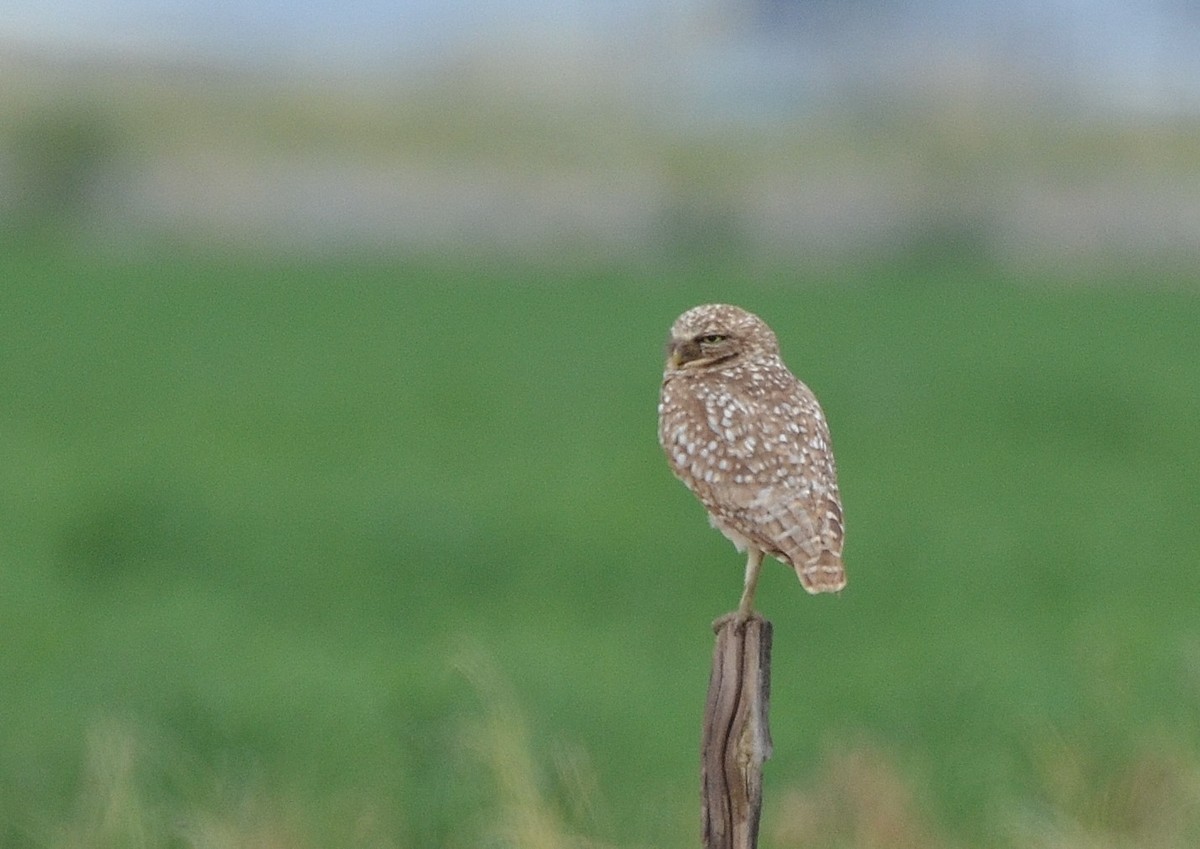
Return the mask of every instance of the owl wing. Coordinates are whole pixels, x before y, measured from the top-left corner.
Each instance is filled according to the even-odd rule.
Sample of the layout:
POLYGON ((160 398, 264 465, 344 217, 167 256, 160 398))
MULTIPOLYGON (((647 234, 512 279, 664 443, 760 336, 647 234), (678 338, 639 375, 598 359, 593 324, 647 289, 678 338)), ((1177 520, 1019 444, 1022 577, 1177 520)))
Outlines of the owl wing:
POLYGON ((782 367, 761 372, 757 381, 713 379, 702 383, 675 379, 664 380, 661 399, 659 437, 673 472, 691 489, 708 510, 710 521, 741 549, 749 544, 795 567, 804 587, 812 592, 840 589, 845 582, 841 565, 842 535, 841 507, 825 418, 815 397, 808 388, 782 367))
POLYGON ((844 536, 844 522, 827 424, 823 413, 812 391, 790 375, 785 391, 763 393, 761 398, 720 405, 722 434, 730 476, 712 489, 724 508, 723 523, 769 554, 793 566, 806 589, 811 592, 840 590, 845 582, 841 556, 844 536))

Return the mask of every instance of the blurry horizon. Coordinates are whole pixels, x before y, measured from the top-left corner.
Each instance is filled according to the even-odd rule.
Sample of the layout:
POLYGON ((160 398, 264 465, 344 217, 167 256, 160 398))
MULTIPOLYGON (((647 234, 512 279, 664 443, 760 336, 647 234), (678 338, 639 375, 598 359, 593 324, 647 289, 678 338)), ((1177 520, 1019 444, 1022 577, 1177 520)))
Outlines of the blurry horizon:
POLYGON ((951 65, 961 71, 987 75, 1011 68, 1040 90, 1082 96, 1093 108, 1197 113, 1200 102, 1200 4, 1190 2, 1091 0, 997 5, 975 0, 919 0, 898 6, 867 0, 845 5, 818 0, 675 0, 671 2, 548 3, 543 0, 507 0, 456 5, 416 0, 401 3, 257 0, 233 5, 223 0, 139 0, 59 0, 53 4, 13 0, 0 15, 0 39, 18 47, 57 53, 177 58, 262 69, 306 66, 333 72, 400 75, 477 54, 533 51, 550 60, 576 53, 684 59, 680 71, 702 86, 740 75, 766 84, 780 71, 802 78, 814 103, 825 90, 849 83, 860 88, 886 80, 902 67, 951 65))
POLYGON ((1200 7, 1156 1, 990 5, 970 0, 906 4, 802 2, 548 3, 525 0, 447 6, 429 3, 130 2, 38 5, 21 0, 0 15, 0 109, 9 117, 0 133, 0 222, 53 221, 112 244, 158 235, 324 253, 349 249, 619 259, 730 250, 771 263, 800 259, 826 265, 967 252, 1008 268, 1072 268, 1082 276, 1113 265, 1187 268, 1200 254, 1200 7))

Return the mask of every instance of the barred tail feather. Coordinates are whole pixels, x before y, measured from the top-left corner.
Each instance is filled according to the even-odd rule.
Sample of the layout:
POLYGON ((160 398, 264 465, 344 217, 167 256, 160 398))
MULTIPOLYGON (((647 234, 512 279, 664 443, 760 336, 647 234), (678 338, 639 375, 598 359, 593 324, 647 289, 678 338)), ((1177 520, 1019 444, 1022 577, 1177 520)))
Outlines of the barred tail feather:
POLYGON ((804 589, 811 594, 826 592, 839 592, 846 586, 845 571, 841 556, 825 549, 817 558, 796 566, 797 575, 804 589))

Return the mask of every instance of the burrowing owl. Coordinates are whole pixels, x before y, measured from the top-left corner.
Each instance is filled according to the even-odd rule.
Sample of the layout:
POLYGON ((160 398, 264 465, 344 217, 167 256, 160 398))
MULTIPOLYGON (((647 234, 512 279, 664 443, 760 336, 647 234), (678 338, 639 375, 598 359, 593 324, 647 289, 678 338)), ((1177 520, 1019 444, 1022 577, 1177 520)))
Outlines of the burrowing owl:
POLYGON ((672 470, 702 502, 712 523, 742 551, 748 551, 744 591, 737 611, 742 618, 750 615, 762 557, 766 553, 793 567, 805 589, 811 593, 840 591, 846 584, 843 563, 843 515, 827 424, 816 397, 781 361, 776 335, 760 318, 733 305, 711 304, 688 309, 672 325, 659 405, 659 438, 672 470))

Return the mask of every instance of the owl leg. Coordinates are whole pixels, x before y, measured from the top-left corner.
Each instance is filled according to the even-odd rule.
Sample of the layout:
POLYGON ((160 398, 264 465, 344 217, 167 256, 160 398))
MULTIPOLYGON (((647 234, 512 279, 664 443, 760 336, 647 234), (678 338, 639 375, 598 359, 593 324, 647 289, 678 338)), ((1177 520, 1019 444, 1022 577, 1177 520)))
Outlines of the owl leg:
POLYGON ((749 546, 744 582, 744 590, 740 600, 737 613, 740 619, 748 619, 752 612, 754 597, 764 554, 763 551, 753 546, 749 546))

